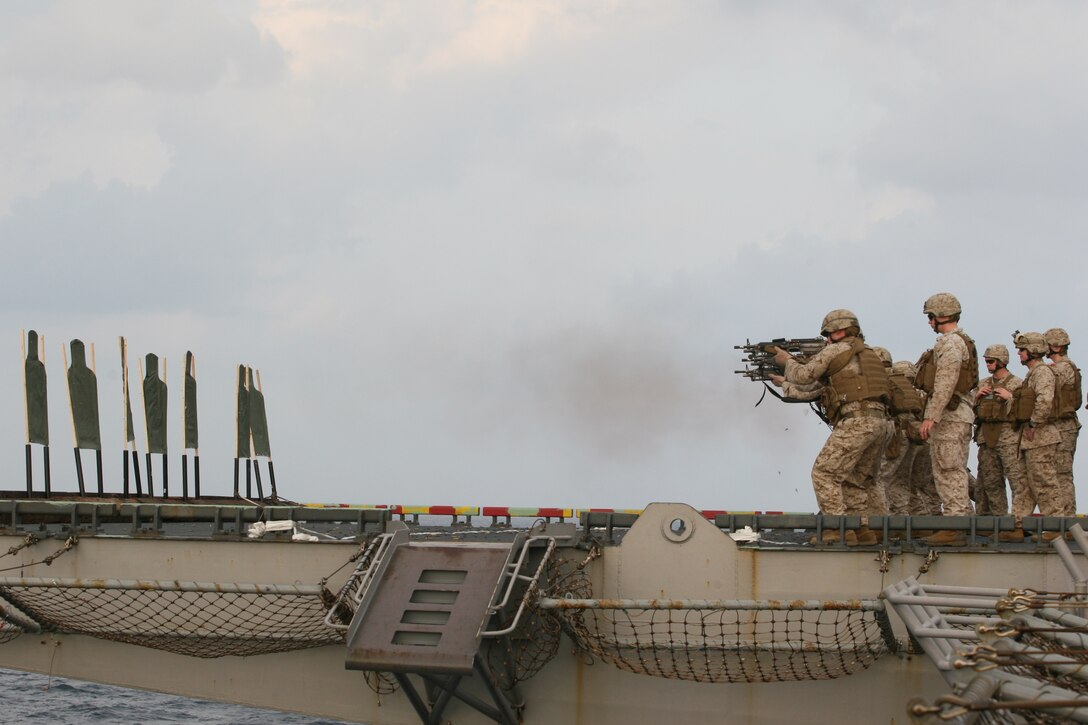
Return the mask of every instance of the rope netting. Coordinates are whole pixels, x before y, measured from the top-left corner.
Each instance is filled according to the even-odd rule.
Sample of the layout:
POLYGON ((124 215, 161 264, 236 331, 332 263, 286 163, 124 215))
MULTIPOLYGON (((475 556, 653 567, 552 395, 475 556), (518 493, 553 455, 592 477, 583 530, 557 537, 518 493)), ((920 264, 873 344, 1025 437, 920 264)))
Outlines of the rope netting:
POLYGON ((1025 648, 1021 653, 1011 652, 995 658, 997 665, 1006 671, 1037 680, 1044 684, 1052 684, 1073 692, 1084 698, 1084 704, 1088 706, 1088 680, 1084 679, 1088 671, 1088 651, 1080 647, 1075 648, 1048 638, 1036 632, 1024 631, 1017 642, 1025 648))
POLYGON ((1 644, 11 641, 24 632, 24 630, 16 625, 6 621, 0 620, 0 644, 1 644))
POLYGON ((765 682, 832 679, 865 669, 887 650, 891 635, 886 613, 880 602, 771 602, 728 600, 592 600, 588 579, 580 567, 567 581, 573 588, 554 587, 549 591, 562 593, 563 599, 542 599, 539 604, 560 620, 580 649, 621 669, 647 675, 700 682, 765 682))
MULTIPOLYGON (((25 613, 21 612, 9 602, 0 599, 0 644, 11 641, 27 631, 36 633, 40 631, 39 623, 28 617, 25 613)), ((36 566, 40 564, 51 565, 53 561, 75 548, 78 543, 78 538, 70 535, 61 547, 38 561, 24 562, 12 566, 0 567, 0 572, 9 571, 36 566)), ((7 551, 0 555, 0 559, 9 556, 13 556, 24 550, 37 544, 43 540, 33 534, 26 534, 20 544, 10 547, 7 551)))
POLYGON ((856 672, 869 667, 886 650, 876 612, 835 610, 771 610, 685 607, 682 602, 664 609, 631 606, 563 610, 563 617, 580 648, 623 670, 660 677, 701 682, 766 682, 831 679, 856 672))
MULTIPOLYGON (((515 630, 508 636, 491 641, 487 649, 487 662, 493 677, 502 689, 511 690, 517 683, 527 680, 536 674, 558 654, 561 636, 561 624, 559 619, 540 608, 538 599, 531 595, 528 607, 515 630)), ((588 581, 578 563, 571 560, 552 558, 547 562, 538 588, 543 591, 581 592, 586 595, 590 593, 588 581)), ((505 629, 513 613, 507 612, 494 629, 505 629)), ((524 587, 516 592, 515 600, 520 599, 524 593, 524 587)))
POLYGON ((0 579, 0 595, 46 629, 75 634, 81 634, 198 657, 244 656, 302 649, 343 642, 342 633, 324 626, 328 593, 320 586, 205 583, 197 582, 39 579, 0 579))

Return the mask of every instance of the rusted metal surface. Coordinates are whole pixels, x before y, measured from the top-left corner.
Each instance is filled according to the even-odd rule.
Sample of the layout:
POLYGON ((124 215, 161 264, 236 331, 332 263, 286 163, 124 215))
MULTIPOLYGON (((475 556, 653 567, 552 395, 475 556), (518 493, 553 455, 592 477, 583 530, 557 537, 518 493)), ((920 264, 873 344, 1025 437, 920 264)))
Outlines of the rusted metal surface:
POLYGON ((543 609, 571 610, 584 609, 639 609, 648 610, 681 609, 706 610, 741 610, 756 609, 782 611, 787 610, 830 610, 853 611, 879 611, 884 609, 884 603, 878 600, 794 600, 790 601, 770 600, 640 599, 585 599, 541 598, 537 604, 543 609))
POLYGON ((32 587, 66 589, 103 589, 126 590, 207 592, 242 594, 284 594, 310 596, 320 596, 322 588, 317 585, 229 583, 225 582, 191 582, 172 580, 139 580, 93 579, 37 577, 0 577, 0 587, 32 587))

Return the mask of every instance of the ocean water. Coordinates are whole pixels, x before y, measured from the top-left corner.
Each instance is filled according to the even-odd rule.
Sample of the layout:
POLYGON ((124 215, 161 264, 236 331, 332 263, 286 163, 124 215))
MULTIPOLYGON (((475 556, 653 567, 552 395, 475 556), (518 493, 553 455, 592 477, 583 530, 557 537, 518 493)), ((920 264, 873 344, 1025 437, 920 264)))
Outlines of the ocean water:
POLYGON ((344 721, 316 718, 295 714, 246 707, 85 682, 24 672, 0 669, 0 723, 46 722, 60 724, 83 725, 94 723, 156 725, 169 723, 196 722, 213 725, 338 725, 344 721))

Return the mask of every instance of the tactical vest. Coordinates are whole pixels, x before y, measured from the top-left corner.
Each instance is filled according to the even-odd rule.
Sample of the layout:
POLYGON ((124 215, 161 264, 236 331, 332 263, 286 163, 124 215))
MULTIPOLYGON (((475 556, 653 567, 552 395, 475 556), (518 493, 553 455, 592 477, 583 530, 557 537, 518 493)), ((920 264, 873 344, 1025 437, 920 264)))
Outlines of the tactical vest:
MULTIPOLYGON (((1006 408, 1006 401, 992 392, 991 394, 980 399, 976 402, 977 410, 976 415, 979 420, 985 423, 998 423, 1011 422, 1012 419, 1006 408)), ((995 390, 1003 386, 998 384, 998 382, 991 377, 990 387, 995 390)))
POLYGON ((920 415, 924 409, 924 404, 922 396, 905 375, 898 373, 888 373, 891 398, 891 413, 895 415, 910 414, 920 415))
MULTIPOLYGON (((977 353, 974 341, 963 331, 957 329, 947 334, 958 334, 966 344, 968 351, 968 359, 961 363, 958 377, 954 388, 954 392, 946 406, 946 410, 953 410, 961 403, 956 394, 965 395, 978 385, 978 362, 977 353)), ((914 384, 928 395, 932 395, 934 387, 936 372, 933 348, 924 352, 917 364, 917 372, 914 384)))
POLYGON ((1070 361, 1064 361, 1074 370, 1074 378, 1072 383, 1058 383, 1055 389, 1057 417, 1062 418, 1076 417, 1082 400, 1081 377, 1079 369, 1070 361))
POLYGON ((841 407, 847 403, 867 401, 880 402, 886 405, 890 402, 891 394, 887 373, 881 360, 873 350, 865 345, 861 338, 850 338, 850 348, 832 359, 825 375, 826 380, 821 402, 833 424, 838 423, 841 407), (856 355, 861 372, 846 367, 856 355))
MULTIPOLYGON (((1027 383, 1036 370, 1032 369, 1025 378, 1022 385, 1013 394, 1011 417, 1018 425, 1028 422, 1031 418, 1034 411, 1037 396, 1035 390, 1027 383)), ((1056 413, 1057 395, 1055 395, 1051 413, 1056 413)))
POLYGON ((976 439, 980 445, 985 445, 990 448, 996 447, 1000 439, 1002 422, 982 421, 978 423, 978 435, 976 439))
MULTIPOLYGON (((976 401, 976 415, 978 423, 978 442, 992 448, 996 446, 999 441, 1002 425, 1011 422, 1011 417, 1006 409, 1005 400, 992 393, 976 401)), ((991 378, 990 386, 994 389, 1000 387, 995 379, 991 378)))
POLYGON ((1030 420, 1034 411, 1036 395, 1035 391, 1029 386, 1025 379, 1025 384, 1016 390, 1013 394, 1011 410, 1011 416, 1017 424, 1023 424, 1030 420))

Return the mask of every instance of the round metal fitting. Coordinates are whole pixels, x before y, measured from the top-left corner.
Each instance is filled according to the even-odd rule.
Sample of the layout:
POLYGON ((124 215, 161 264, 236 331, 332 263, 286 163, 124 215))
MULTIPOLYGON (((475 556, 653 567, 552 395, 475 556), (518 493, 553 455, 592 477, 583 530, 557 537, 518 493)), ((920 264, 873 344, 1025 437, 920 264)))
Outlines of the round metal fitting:
POLYGON ((684 517, 679 516, 675 516, 664 521, 662 527, 663 534, 668 540, 676 543, 680 543, 689 539, 694 532, 693 522, 684 517))

